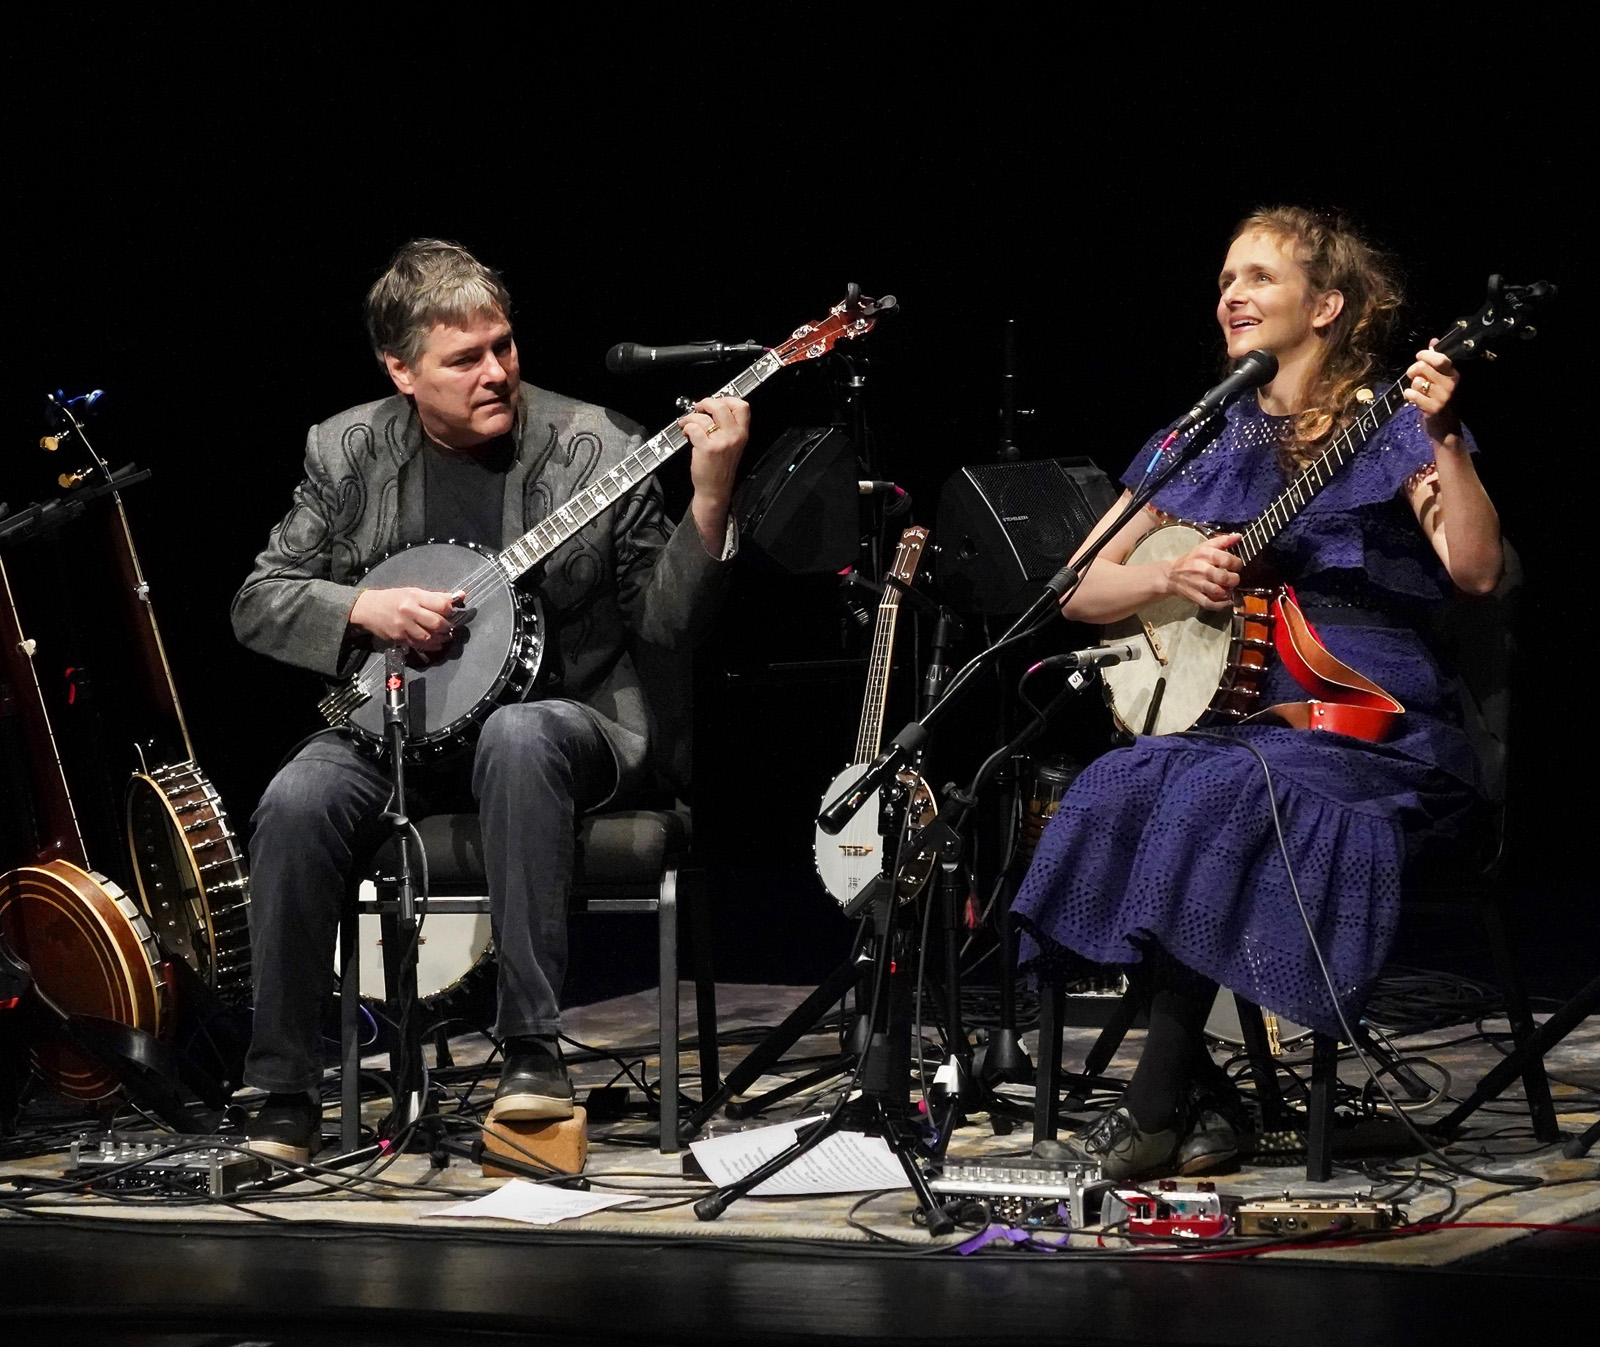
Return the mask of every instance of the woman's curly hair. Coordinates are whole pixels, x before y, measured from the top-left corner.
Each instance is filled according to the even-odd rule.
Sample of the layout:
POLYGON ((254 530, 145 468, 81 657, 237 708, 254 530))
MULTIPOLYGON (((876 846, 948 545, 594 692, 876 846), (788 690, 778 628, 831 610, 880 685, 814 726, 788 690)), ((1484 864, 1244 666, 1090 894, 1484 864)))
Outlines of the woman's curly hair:
POLYGON ((1292 433, 1280 448, 1285 471, 1297 471, 1323 450, 1329 438, 1352 419, 1355 390, 1371 382, 1390 339, 1402 301, 1401 289, 1390 259, 1370 244, 1341 216, 1295 206, 1258 209, 1239 223, 1229 240, 1230 244, 1245 234, 1261 230, 1288 245, 1315 293, 1338 289, 1344 301, 1340 314, 1321 332, 1323 358, 1306 391, 1307 407, 1295 417, 1292 433))

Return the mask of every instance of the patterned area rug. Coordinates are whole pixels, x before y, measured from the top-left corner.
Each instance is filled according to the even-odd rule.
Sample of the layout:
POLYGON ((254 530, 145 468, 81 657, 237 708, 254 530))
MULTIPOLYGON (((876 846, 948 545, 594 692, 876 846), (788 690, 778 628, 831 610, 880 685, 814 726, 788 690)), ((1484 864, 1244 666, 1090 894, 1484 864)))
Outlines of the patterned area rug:
MULTIPOLYGON (((655 996, 652 991, 570 1010, 566 1020, 580 1100, 591 1089, 630 1082, 635 1115, 591 1124, 588 1175, 594 1189, 640 1193, 639 1201, 544 1227, 497 1220, 471 1221, 472 1231, 517 1231, 532 1239, 572 1236, 807 1241, 956 1248, 974 1240, 977 1225, 936 1241, 912 1220, 916 1200, 905 1190, 872 1195, 744 1198, 713 1222, 696 1219, 692 1204, 710 1190, 682 1154, 660 1155, 638 1082, 655 1082, 655 996)), ((1399 1152, 1342 1162, 1331 1183, 1308 1184, 1302 1154, 1259 1155, 1212 1179, 1222 1194, 1240 1197, 1394 1196, 1412 1232, 1398 1238, 1274 1248, 1252 1256, 1371 1264, 1444 1265, 1550 1224, 1600 1225, 1600 1150, 1580 1161, 1535 1143, 1518 1086, 1475 1115, 1447 1158, 1481 1177, 1456 1176, 1399 1152), (1509 1187, 1518 1176, 1538 1176, 1540 1187, 1509 1187)), ((443 1207, 491 1192, 502 1185, 459 1157, 436 1169, 425 1154, 407 1153, 229 1204, 63 1195, 47 1199, 51 1210, 115 1220, 266 1222, 274 1219, 427 1230, 446 1240, 465 1223, 436 1217, 443 1207)), ((1498 1059, 1498 1049, 1469 1025, 1405 1038, 1398 1045, 1445 1097, 1414 1112, 1418 1121, 1441 1117, 1498 1059)), ((1600 1023, 1591 1020, 1561 1044, 1547 1062, 1563 1131, 1571 1136, 1593 1122, 1600 1085, 1600 1023)), ((721 1063, 725 1069, 810 992, 809 987, 719 986, 721 1063)), ((999 1162, 1029 1154, 1031 1123, 977 1112, 950 1136, 950 1160, 999 1162)), ((469 1139, 493 1091, 494 1067, 483 1035, 462 1035, 450 1043, 457 1068, 483 1065, 483 1083, 466 1099, 472 1073, 455 1071, 442 1112, 452 1116, 454 1134, 469 1139)), ((1173 1246, 1131 1245, 1120 1237, 1048 1229, 1031 1246, 1006 1237, 986 1245, 984 1256, 1030 1246, 1171 1256, 1173 1246)), ((787 1099, 756 1121, 713 1120, 706 1131, 715 1134, 815 1115, 835 1099, 845 1077, 835 1077, 787 1099)), ((801 1039, 778 1072, 756 1083, 763 1089, 813 1072, 838 1049, 837 1032, 801 1039)), ((60 1178, 66 1159, 59 1153, 6 1163, 7 1171, 60 1178)), ((1082 1061, 1098 1030, 1068 1028, 1064 1060, 1069 1069, 1082 1061)), ((1126 1078, 1136 1059, 1143 1034, 1132 1031, 1107 1074, 1126 1078)), ((1358 1090, 1366 1076, 1354 1058, 1341 1062, 1341 1079, 1358 1090)), ((1031 1089, 1003 1086, 1020 1114, 1031 1105, 1031 1089)), ((1283 1064, 1309 1077, 1309 1062, 1290 1045, 1283 1064)), ((686 1048, 682 1070, 686 1088, 695 1080, 697 1056, 686 1048)), ((1223 1243, 1185 1251, 1214 1257, 1243 1249, 1223 1243)), ((368 1102, 363 1120, 376 1123, 387 1100, 368 1102)), ((692 987, 684 986, 683 1005, 692 1005, 692 987)))

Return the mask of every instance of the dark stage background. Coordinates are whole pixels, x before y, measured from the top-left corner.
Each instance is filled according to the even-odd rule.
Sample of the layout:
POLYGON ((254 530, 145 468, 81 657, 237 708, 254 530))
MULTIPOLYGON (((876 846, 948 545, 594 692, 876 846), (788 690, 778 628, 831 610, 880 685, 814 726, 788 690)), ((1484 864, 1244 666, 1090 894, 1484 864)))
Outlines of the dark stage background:
MULTIPOLYGON (((317 680, 248 655, 231 639, 227 604, 296 483, 307 426, 389 389, 360 332, 360 296, 397 244, 417 234, 458 238, 506 273, 526 378, 661 426, 677 394, 710 392, 713 374, 614 379, 601 359, 615 341, 778 340, 840 298, 846 281, 899 296, 903 309, 863 345, 879 469, 914 493, 916 520, 932 525, 939 485, 955 468, 995 457, 1003 320, 1019 323, 1025 457, 1088 454, 1116 475, 1145 437, 1215 379, 1214 276, 1231 224, 1254 205, 1291 201, 1346 207, 1405 262, 1417 341, 1479 305, 1489 272, 1563 286, 1537 342, 1471 374, 1463 405, 1484 449, 1480 466, 1528 569, 1527 635, 1515 781, 1516 857, 1537 991, 1573 987, 1599 943, 1580 830, 1590 816, 1592 761, 1576 740, 1587 662, 1567 645, 1585 570, 1574 534, 1591 486, 1581 317, 1590 302, 1588 221, 1578 195, 1580 153, 1548 72, 1498 74, 1449 112, 1447 72, 1354 76, 1340 60, 1337 97, 1294 52, 1228 35, 1188 52, 1179 77, 1111 65, 1110 46, 1041 53, 1042 33, 995 24, 897 35, 942 54, 911 58, 892 39, 823 15, 814 31, 658 33, 532 29, 459 50, 432 28, 369 49, 267 26, 203 51, 177 23, 115 33, 84 25, 7 56, 12 114, 5 131, 14 240, 9 354, 0 373, 0 496, 15 508, 52 491, 60 465, 36 450, 46 389, 108 389, 94 439, 104 455, 155 470, 127 499, 201 760, 241 828, 283 750, 313 727, 317 680), (70 43, 71 61, 54 66, 39 53, 70 43)), ((849 932, 810 872, 810 818, 822 787, 850 753, 860 702, 859 682, 775 684, 747 676, 765 663, 855 654, 831 580, 774 580, 746 569, 700 677, 697 819, 716 886, 721 977, 807 982, 831 966, 849 932)), ((751 460, 785 428, 832 416, 832 370, 803 366, 757 393, 751 460)), ((994 724, 990 697, 942 745, 938 780, 969 770, 994 724)), ((577 966, 585 995, 628 981, 627 956, 588 946, 577 966)), ((1451 931, 1433 931, 1411 956, 1428 963, 1458 958, 1451 931)), ((663 472, 674 501, 687 499, 686 463, 663 472)), ((1088 708, 1067 732, 1093 740, 1104 722, 1088 708)))

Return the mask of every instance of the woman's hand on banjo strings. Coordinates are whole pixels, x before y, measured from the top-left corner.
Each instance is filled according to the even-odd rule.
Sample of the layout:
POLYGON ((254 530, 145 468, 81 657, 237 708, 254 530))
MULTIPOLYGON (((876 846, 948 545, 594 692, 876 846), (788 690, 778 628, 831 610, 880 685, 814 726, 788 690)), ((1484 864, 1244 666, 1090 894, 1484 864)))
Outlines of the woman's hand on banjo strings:
POLYGON ((462 591, 447 592, 429 591, 413 587, 364 589, 357 598, 349 616, 350 624, 361 628, 384 643, 402 643, 416 651, 437 651, 447 644, 454 630, 454 620, 465 597, 462 591))
POLYGON ((1439 442, 1459 431, 1459 421, 1450 403, 1459 385, 1460 374, 1449 358, 1433 349, 1436 338, 1428 349, 1418 352, 1415 361, 1405 372, 1406 384, 1401 395, 1422 412, 1426 431, 1432 440, 1439 442))
POLYGON ((1184 555, 1167 563, 1167 594, 1181 597, 1211 610, 1225 610, 1232 606, 1231 592, 1239 583, 1243 563, 1229 549, 1239 542, 1242 535, 1232 533, 1218 535, 1203 542, 1184 555))

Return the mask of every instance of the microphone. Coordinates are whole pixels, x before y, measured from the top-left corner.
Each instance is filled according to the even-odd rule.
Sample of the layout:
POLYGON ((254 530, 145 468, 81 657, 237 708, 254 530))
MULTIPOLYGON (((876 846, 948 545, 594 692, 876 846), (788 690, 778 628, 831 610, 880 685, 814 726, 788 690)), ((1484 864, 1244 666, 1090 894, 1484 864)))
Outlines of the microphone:
POLYGON ((1169 434, 1163 447, 1213 415, 1222 405, 1241 392, 1259 387, 1271 381, 1278 373, 1278 359, 1268 351, 1256 350, 1246 354, 1228 376, 1209 390, 1184 415, 1169 434))
POLYGON ((384 722, 386 726, 395 725, 402 727, 402 736, 406 733, 407 713, 407 698, 404 653, 398 645, 385 648, 385 695, 384 722))
POLYGON ((837 835, 885 780, 897 771, 900 765, 921 751, 928 739, 928 731, 920 722, 912 721, 904 728, 852 786, 848 787, 817 816, 816 826, 829 836, 837 835))
POLYGON ((613 374, 624 375, 655 368, 709 364, 750 355, 760 356, 769 348, 759 343, 747 341, 739 343, 704 342, 652 347, 630 342, 617 343, 605 355, 605 368, 613 374))
POLYGON ((1050 667, 1097 668, 1140 659, 1143 655, 1142 649, 1131 641, 1117 644, 1098 646, 1064 654, 1047 657, 1033 666, 1033 670, 1050 667))

